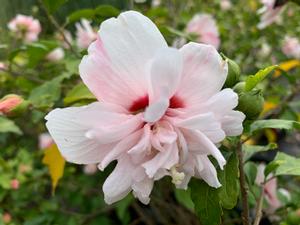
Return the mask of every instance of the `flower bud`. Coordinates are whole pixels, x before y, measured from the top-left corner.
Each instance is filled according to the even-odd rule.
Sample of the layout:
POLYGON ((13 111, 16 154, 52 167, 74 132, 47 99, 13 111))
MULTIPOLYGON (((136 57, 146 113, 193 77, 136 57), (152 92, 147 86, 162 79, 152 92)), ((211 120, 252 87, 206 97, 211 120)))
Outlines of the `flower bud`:
POLYGON ((19 181, 18 179, 12 179, 10 185, 11 183, 11 187, 14 191, 15 190, 19 189, 19 184, 20 186, 19 181))
POLYGON ((230 59, 223 55, 228 64, 228 72, 226 80, 224 86, 225 87, 227 88, 232 87, 239 81, 240 73, 240 68, 238 64, 234 61, 230 59))
POLYGON ((245 82, 241 82, 236 85, 235 85, 233 89, 239 96, 239 102, 237 108, 236 106, 236 110, 242 111, 245 114, 247 119, 252 120, 256 119, 259 116, 263 109, 264 101, 263 94, 262 96, 261 90, 255 88, 248 92, 244 91, 245 86, 245 82))
POLYGON ((11 222, 12 218, 10 214, 6 212, 6 213, 3 214, 2 218, 4 223, 7 224, 11 222))
POLYGON ((29 103, 19 96, 14 94, 10 94, 8 95, 7 95, 0 100, 0 114, 3 114, 9 116, 15 116, 20 114, 26 110, 29 104, 29 103))

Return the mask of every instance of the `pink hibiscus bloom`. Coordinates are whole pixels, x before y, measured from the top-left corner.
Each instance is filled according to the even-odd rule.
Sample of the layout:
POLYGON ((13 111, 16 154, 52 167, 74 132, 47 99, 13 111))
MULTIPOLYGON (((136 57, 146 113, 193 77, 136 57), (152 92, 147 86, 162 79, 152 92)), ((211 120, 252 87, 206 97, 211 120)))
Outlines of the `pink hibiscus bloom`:
POLYGON ((38 36, 41 31, 41 26, 39 21, 31 16, 21 15, 23 14, 18 14, 17 16, 8 23, 8 28, 17 35, 18 38, 25 38, 23 39, 27 42, 32 42, 38 40, 38 36))
POLYGON ((75 24, 76 28, 77 46, 82 49, 86 49, 91 43, 97 39, 97 34, 93 29, 88 20, 82 18, 81 23, 77 23, 75 24))
POLYGON ((298 59, 300 59, 300 40, 295 37, 286 36, 284 39, 282 47, 282 51, 286 56, 291 57, 298 59))
POLYGON ((283 6, 283 5, 274 7, 276 6, 275 5, 276 0, 261 0, 264 6, 258 10, 258 13, 262 15, 261 16, 259 24, 256 26, 260 29, 263 29, 268 26, 274 22, 278 19, 281 12, 282 12, 283 6))
POLYGON ((188 24, 186 28, 187 32, 194 33, 198 35, 198 37, 197 41, 201 43, 213 45, 217 50, 219 48, 220 44, 220 40, 219 35, 218 28, 214 19, 211 15, 207 14, 196 14, 188 24))
POLYGON ((120 14, 118 18, 112 18, 103 22, 100 28, 98 39, 90 45, 87 56, 82 59, 79 68, 81 78, 99 101, 83 107, 71 107, 63 109, 55 109, 46 116, 46 125, 62 154, 68 161, 80 164, 89 164, 96 163, 101 171, 111 162, 117 159, 117 164, 114 170, 106 180, 103 186, 105 201, 109 204, 121 199, 132 191, 135 197, 145 204, 149 202, 149 197, 154 181, 167 175, 172 177, 174 184, 179 188, 186 188, 189 181, 192 176, 203 179, 213 187, 221 187, 215 167, 208 158, 209 154, 215 158, 222 169, 226 162, 216 145, 224 139, 226 135, 233 136, 241 134, 242 130, 242 122, 245 117, 243 113, 232 110, 238 105, 238 96, 230 89, 221 90, 227 76, 227 63, 223 60, 214 47, 207 45, 195 43, 186 44, 179 50, 168 47, 166 42, 157 28, 148 18, 137 12, 129 11, 120 14))
MULTIPOLYGON (((267 202, 268 202, 269 206, 268 210, 270 211, 274 211, 281 206, 281 202, 279 200, 277 196, 277 178, 273 178, 264 185, 264 195, 267 202)), ((264 174, 265 166, 264 164, 260 164, 258 167, 257 176, 255 182, 259 185, 261 185, 263 183, 265 178, 264 174)), ((270 176, 268 178, 272 176, 272 174, 270 174, 270 176)))

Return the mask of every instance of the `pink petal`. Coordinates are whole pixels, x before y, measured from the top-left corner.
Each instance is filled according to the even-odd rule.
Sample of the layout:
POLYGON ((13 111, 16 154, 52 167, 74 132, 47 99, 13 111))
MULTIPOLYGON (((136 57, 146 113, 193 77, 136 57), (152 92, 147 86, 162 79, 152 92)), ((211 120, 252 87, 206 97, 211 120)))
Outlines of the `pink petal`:
POLYGON ((169 48, 165 48, 157 51, 156 55, 151 65, 150 74, 149 95, 150 101, 150 105, 146 108, 145 117, 145 122, 155 122, 161 118, 165 113, 169 105, 169 100, 174 94, 179 84, 181 78, 182 70, 182 57, 179 51, 175 49, 169 48))
POLYGON ((113 111, 118 109, 118 107, 97 102, 87 106, 79 107, 73 107, 62 109, 56 109, 50 112, 46 117, 47 122, 46 125, 51 135, 58 146, 62 154, 68 161, 80 164, 88 164, 100 162, 113 147, 120 136, 114 138, 110 137, 110 143, 106 140, 100 140, 93 138, 88 138, 86 134, 87 132, 96 128, 110 126, 114 125, 118 127, 123 122, 130 118, 128 115, 113 111))
POLYGON ((217 188, 221 186, 217 176, 217 172, 215 168, 206 155, 198 155, 197 158, 198 162, 202 164, 201 168, 203 169, 199 170, 198 171, 198 177, 201 178, 207 183, 211 186, 217 188))
POLYGON ((149 196, 153 188, 153 179, 151 179, 147 177, 145 177, 145 179, 139 182, 134 182, 132 186, 133 191, 133 195, 137 198, 144 204, 148 204, 150 200, 149 196))
POLYGON ((201 44, 193 43, 191 42, 183 46, 180 50, 183 55, 184 59, 183 70, 183 76, 178 90, 176 95, 180 96, 184 101, 187 108, 200 105, 209 98, 220 91, 226 79, 228 69, 227 64, 221 57, 216 50, 216 49, 211 46, 201 44))
POLYGON ((174 144, 167 144, 163 152, 158 152, 153 158, 142 165, 146 170, 147 175, 151 178, 154 177, 155 173, 160 169, 169 169, 173 166, 178 163, 179 158, 178 153, 178 149, 176 143, 172 143, 174 144))
POLYGON ((103 185, 104 199, 107 204, 111 204, 122 199, 123 198, 131 191, 131 186, 133 181, 132 176, 132 175, 135 170, 135 166, 129 161, 128 157, 124 157, 120 159, 119 159, 117 164, 114 170, 113 171, 105 181, 103 185))

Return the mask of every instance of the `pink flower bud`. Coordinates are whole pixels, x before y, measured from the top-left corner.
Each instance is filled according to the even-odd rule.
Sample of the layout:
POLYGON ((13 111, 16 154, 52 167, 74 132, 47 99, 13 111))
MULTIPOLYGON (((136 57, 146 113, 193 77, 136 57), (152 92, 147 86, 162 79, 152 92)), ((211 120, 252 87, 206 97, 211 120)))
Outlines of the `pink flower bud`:
POLYGON ((65 54, 63 49, 61 48, 56 48, 50 52, 46 57, 46 59, 50 61, 55 62, 59 61, 64 58, 65 54))
POLYGON ((49 147, 53 144, 54 144, 54 142, 51 136, 49 135, 51 134, 45 133, 41 134, 39 136, 39 149, 45 149, 49 147))
POLYGON ((18 179, 12 179, 11 182, 11 188, 14 190, 20 189, 19 188, 20 183, 19 183, 18 179))
POLYGON ((2 217, 3 221, 3 222, 7 224, 8 223, 10 223, 12 218, 10 214, 6 212, 7 213, 4 213, 2 217))
POLYGON ((89 165, 85 165, 83 170, 85 174, 90 175, 95 174, 97 171, 97 165, 95 164, 87 164, 89 165))
POLYGON ((13 94, 9 94, 11 95, 7 95, 0 100, 0 114, 8 115, 15 109, 24 101, 20 96, 13 94))

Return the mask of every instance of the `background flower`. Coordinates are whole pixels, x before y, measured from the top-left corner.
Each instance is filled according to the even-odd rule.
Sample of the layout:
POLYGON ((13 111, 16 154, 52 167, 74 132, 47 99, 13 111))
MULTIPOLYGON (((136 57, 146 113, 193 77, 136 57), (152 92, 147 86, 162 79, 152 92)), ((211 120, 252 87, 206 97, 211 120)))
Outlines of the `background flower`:
POLYGON ((38 40, 38 36, 41 31, 41 26, 39 21, 31 16, 21 15, 23 14, 18 14, 17 16, 8 23, 8 27, 12 32, 16 34, 18 38, 25 38, 23 39, 27 42, 32 42, 38 40))

